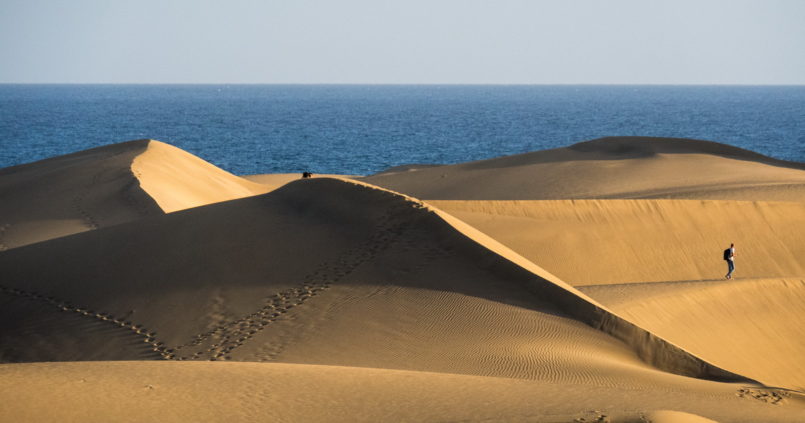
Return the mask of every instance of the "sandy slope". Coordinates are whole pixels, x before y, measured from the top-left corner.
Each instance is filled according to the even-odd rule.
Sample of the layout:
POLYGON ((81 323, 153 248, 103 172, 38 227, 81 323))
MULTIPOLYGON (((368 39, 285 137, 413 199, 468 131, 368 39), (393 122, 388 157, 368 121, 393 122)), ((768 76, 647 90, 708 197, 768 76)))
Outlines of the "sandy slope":
POLYGON ((757 379, 771 386, 781 386, 805 391, 805 331, 805 278, 788 279, 747 279, 723 281, 659 283, 580 287, 584 291, 603 302, 629 319, 717 364, 757 379))
POLYGON ((721 252, 732 243, 736 244, 736 276, 758 278, 805 276, 805 202, 786 202, 703 200, 641 200, 556 200, 534 201, 429 201, 435 205, 452 214, 506 245, 565 281, 574 285, 664 281, 708 280, 723 278, 727 271, 721 252))
POLYGON ((105 421, 128 422, 156 421, 169 422, 203 421, 254 422, 374 422, 485 421, 561 423, 607 421, 614 423, 701 423, 715 421, 725 422, 801 422, 798 400, 791 395, 776 406, 747 395, 737 396, 732 389, 715 389, 690 392, 666 391, 660 393, 633 389, 627 386, 602 386, 451 374, 378 369, 272 363, 141 362, 34 363, 0 366, 0 395, 7 402, 0 409, 0 421, 105 421), (688 412, 673 411, 673 406, 688 412))
POLYGON ((149 194, 166 213, 223 201, 251 196, 268 192, 270 188, 231 174, 189 153, 165 143, 151 140, 146 150, 135 158, 131 165, 131 170, 138 179, 141 188, 149 194))
POLYGON ((644 137, 619 137, 588 141, 568 147, 455 165, 420 168, 410 171, 386 172, 364 178, 368 182, 427 200, 511 200, 619 198, 697 198, 784 201, 805 197, 805 165, 772 159, 752 152, 721 144, 703 141, 644 137))
MULTIPOLYGON (((545 320, 556 314, 570 315, 586 324, 618 336, 649 362, 676 373, 707 377, 729 377, 656 340, 645 340, 639 329, 630 326, 550 275, 540 277, 481 246, 417 203, 388 192, 329 178, 293 183, 269 195, 193 209, 12 250, 0 256, 6 295, 28 299, 27 322, 36 322, 41 308, 56 311, 61 307, 124 328, 120 333, 143 332, 155 352, 169 358, 225 358, 278 316, 278 310, 288 310, 334 284, 389 285, 457 293, 525 307, 542 312, 545 320), (50 256, 54 262, 46 269, 38 265, 37 257, 50 256), (227 314, 231 311, 255 310, 243 318, 227 314)), ((65 344, 86 332, 79 327, 66 328, 43 324, 35 334, 50 326, 54 332, 47 338, 58 347, 38 354, 53 354, 52 360, 62 360, 71 352, 65 344)), ((14 348, 3 349, 6 360, 31 361, 14 348)), ((251 359, 271 358, 276 352, 251 351, 251 359)), ((364 315, 369 300, 348 316, 364 315)), ((21 338, 9 346, 25 343, 25 331, 15 332, 21 338)), ((579 323, 571 319, 567 329, 575 331, 579 323)), ((460 344, 453 347, 457 354, 467 349, 460 344)), ((450 357, 437 366, 456 364, 450 357)), ((453 315, 452 307, 441 307, 440 311, 453 315)), ((391 366, 411 365, 408 359, 391 366)), ((533 328, 552 327, 545 322, 533 328)), ((405 323, 394 316, 394 325, 405 323)), ((511 321, 511 316, 493 322, 511 321)), ((464 329, 470 331, 484 322, 464 329)), ((316 344, 316 351, 327 350, 316 344)))
POLYGON ((188 153, 167 144, 152 140, 137 140, 93 149, 0 170, 0 250, 3 250, 89 230, 110 226, 144 217, 267 192, 271 188, 232 175, 188 153))

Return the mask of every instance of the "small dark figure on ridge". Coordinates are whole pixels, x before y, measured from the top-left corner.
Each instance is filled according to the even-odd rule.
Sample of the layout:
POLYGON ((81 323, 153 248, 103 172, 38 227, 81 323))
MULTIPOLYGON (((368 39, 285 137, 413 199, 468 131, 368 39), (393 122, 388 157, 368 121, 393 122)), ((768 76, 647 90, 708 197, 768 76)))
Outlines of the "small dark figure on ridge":
POLYGON ((724 260, 727 261, 728 267, 728 273, 725 275, 726 279, 731 279, 733 272, 735 268, 734 263, 735 252, 735 248, 732 242, 729 249, 724 250, 724 260))
POLYGON ((310 178, 312 177, 312 173, 310 172, 303 172, 302 177, 305 179, 310 178))

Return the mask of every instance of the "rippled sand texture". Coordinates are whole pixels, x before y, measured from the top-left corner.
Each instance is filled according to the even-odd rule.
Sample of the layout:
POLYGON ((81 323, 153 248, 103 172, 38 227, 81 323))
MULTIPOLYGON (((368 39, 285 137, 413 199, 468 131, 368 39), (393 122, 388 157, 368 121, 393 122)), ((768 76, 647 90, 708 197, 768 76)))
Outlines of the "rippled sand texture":
MULTIPOLYGON (((606 156, 608 161, 625 160, 609 186, 595 182, 604 195, 589 199, 539 197, 536 180, 515 199, 475 199, 472 180, 483 180, 491 191, 505 190, 506 177, 513 187, 522 173, 549 162, 553 172, 585 166, 553 151, 476 163, 461 170, 462 186, 431 187, 449 202, 405 187, 422 172, 438 172, 439 166, 407 169, 358 180, 335 177, 299 180, 287 175, 238 178, 169 145, 148 140, 120 144, 0 171, 3 200, 5 226, 43 227, 40 239, 8 244, 0 259, 0 397, 0 420, 209 421, 643 421, 798 422, 805 413, 801 365, 804 292, 799 254, 805 247, 797 231, 805 215, 797 197, 805 172, 795 166, 716 144, 677 140, 614 139, 575 145, 560 154, 606 156), (742 199, 712 198, 715 174, 687 182, 657 174, 655 190, 642 176, 630 192, 674 192, 673 199, 603 199, 627 186, 626 173, 686 166, 690 156, 730 166, 748 166, 747 175, 732 176, 742 199), (52 218, 33 212, 46 200, 20 194, 26 185, 51 194, 52 208, 69 216, 72 193, 96 175, 118 174, 98 192, 89 184, 93 215, 124 216, 109 224, 79 227, 68 218, 61 232, 52 229, 52 218), (724 241, 714 237, 731 230, 739 249, 739 272, 754 278, 720 282, 717 256, 724 241), (149 211, 135 214, 130 204, 116 201, 124 191, 138 195, 149 211), (765 186, 777 191, 757 200, 744 198, 765 186), (689 196, 708 185, 706 201, 689 196), (61 177, 54 188, 47 179, 50 169, 61 177), (748 189, 742 183, 760 175, 762 180, 748 189), (726 210, 735 214, 725 223, 720 217, 726 210), (582 245, 599 244, 589 255, 582 245), (511 160, 507 168, 494 168, 502 160, 511 160)), ((567 184, 577 186, 604 169, 566 173, 567 184)), ((541 188, 558 196, 556 186, 541 188)))

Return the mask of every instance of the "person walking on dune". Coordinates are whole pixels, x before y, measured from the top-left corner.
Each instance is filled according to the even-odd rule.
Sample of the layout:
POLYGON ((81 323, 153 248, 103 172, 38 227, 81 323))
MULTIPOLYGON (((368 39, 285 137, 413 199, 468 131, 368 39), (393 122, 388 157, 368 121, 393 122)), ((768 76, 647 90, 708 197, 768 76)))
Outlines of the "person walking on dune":
POLYGON ((731 279, 733 273, 735 268, 734 263, 735 252, 735 248, 733 243, 731 243, 730 247, 724 251, 724 260, 727 261, 728 267, 728 272, 725 277, 727 279, 731 279))

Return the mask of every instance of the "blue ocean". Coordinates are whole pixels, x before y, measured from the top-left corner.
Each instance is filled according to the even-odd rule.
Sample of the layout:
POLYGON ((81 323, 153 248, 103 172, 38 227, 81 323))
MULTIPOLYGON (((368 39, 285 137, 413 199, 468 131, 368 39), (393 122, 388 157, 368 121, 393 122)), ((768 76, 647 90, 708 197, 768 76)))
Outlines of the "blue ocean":
POLYGON ((235 174, 313 171, 317 173, 370 174, 400 164, 455 163, 565 146, 576 142, 607 136, 630 135, 696 138, 722 142, 781 159, 805 162, 805 86, 594 86, 320 85, 0 85, 0 168, 122 141, 150 138, 173 144, 235 174))

